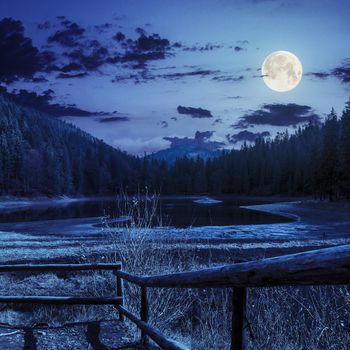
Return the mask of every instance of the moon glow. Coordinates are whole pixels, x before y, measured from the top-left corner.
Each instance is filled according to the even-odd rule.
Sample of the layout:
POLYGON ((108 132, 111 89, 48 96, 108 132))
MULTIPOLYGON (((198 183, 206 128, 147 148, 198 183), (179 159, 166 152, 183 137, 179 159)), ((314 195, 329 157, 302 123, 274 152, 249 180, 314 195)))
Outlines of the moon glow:
POLYGON ((290 52, 286 51, 276 51, 267 56, 262 65, 262 76, 265 83, 268 87, 275 91, 281 92, 285 92, 289 91, 293 89, 300 83, 302 76, 302 66, 300 61, 295 55, 290 52))

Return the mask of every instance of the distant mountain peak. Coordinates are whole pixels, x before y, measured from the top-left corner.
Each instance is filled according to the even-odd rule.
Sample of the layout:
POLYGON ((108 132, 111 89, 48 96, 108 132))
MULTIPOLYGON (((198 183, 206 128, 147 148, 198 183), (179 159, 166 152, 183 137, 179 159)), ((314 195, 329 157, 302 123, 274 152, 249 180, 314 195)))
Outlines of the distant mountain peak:
POLYGON ((177 159, 186 157, 192 159, 199 157, 205 160, 217 157, 223 152, 219 150, 211 150, 207 148, 194 146, 180 145, 182 146, 177 146, 162 150, 149 155, 150 158, 158 160, 164 160, 169 164, 173 164, 177 159))

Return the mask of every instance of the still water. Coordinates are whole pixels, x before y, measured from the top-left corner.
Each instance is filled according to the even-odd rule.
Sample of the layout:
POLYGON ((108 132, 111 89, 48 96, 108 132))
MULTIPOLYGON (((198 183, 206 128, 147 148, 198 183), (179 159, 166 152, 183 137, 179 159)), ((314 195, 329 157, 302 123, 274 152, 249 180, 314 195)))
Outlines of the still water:
MULTIPOLYGON (((259 204, 263 203, 256 200, 243 200, 230 197, 216 198, 222 201, 214 204, 201 204, 194 202, 199 197, 164 197, 159 199, 157 210, 158 216, 160 216, 164 225, 178 227, 201 226, 216 226, 237 225, 278 223, 291 221, 290 219, 276 215, 240 208, 239 205, 259 204)), ((54 203, 36 204, 18 209, 3 211, 0 212, 0 222, 18 222, 76 218, 99 217, 107 215, 114 219, 125 214, 123 203, 112 198, 99 198, 72 202, 58 205, 54 203)))

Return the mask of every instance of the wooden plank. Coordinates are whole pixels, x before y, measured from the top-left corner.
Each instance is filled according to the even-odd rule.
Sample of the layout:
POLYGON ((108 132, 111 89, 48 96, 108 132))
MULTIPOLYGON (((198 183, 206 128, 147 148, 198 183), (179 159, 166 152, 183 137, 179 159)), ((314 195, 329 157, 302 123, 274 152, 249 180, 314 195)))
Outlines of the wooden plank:
MULTIPOLYGON (((117 296, 122 298, 123 296, 123 283, 122 279, 118 276, 117 277, 117 296)), ((124 321, 124 317, 120 312, 119 314, 119 319, 120 321, 124 321)), ((123 298, 120 304, 123 305, 123 298)))
POLYGON ((231 346, 231 350, 246 350, 247 348, 246 329, 245 331, 246 325, 246 299, 247 293, 246 288, 237 287, 233 289, 232 307, 232 323, 231 346))
POLYGON ((145 287, 178 288, 228 287, 261 287, 291 285, 326 285, 348 284, 350 281, 350 245, 319 249, 301 253, 287 255, 260 260, 188 272, 143 277, 139 277, 120 271, 116 271, 116 274, 129 281, 145 287))
POLYGON ((59 296, 0 296, 0 303, 29 303, 52 304, 74 304, 85 305, 83 304, 90 305, 105 305, 109 304, 114 305, 119 304, 123 301, 121 297, 81 297, 59 296))
POLYGON ((105 263, 83 264, 22 264, 4 265, 0 265, 0 272, 28 271, 69 271, 92 270, 119 270, 121 267, 121 262, 115 263, 105 263))
POLYGON ((126 309, 122 305, 117 306, 118 311, 122 313, 129 319, 136 324, 138 328, 139 328, 144 332, 156 343, 163 349, 170 350, 188 350, 188 348, 181 344, 168 338, 164 335, 158 330, 152 327, 145 322, 139 319, 134 315, 126 309))
POLYGON ((137 276, 127 272, 118 270, 119 271, 115 271, 115 274, 123 279, 127 281, 135 284, 141 286, 144 284, 144 277, 137 276))
MULTIPOLYGON (((140 317, 143 322, 147 323, 148 321, 148 313, 149 311, 148 306, 147 291, 146 287, 141 287, 140 294, 141 303, 140 312, 140 317)), ((148 341, 147 337, 147 333, 146 333, 143 331, 141 331, 141 344, 142 342, 143 346, 146 346, 148 341)))

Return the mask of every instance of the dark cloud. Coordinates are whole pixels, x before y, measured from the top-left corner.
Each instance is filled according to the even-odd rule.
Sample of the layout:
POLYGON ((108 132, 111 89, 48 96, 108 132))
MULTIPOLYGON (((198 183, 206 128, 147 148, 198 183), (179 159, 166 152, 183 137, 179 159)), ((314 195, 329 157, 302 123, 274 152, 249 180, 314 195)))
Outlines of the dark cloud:
POLYGON ((222 122, 222 118, 217 118, 213 121, 212 125, 221 124, 222 124, 223 120, 222 122))
MULTIPOLYGON (((59 74, 57 78, 80 78, 86 75, 86 72, 95 71, 104 64, 109 63, 111 56, 108 49, 99 42, 98 40, 89 38, 85 36, 86 30, 78 24, 65 19, 60 23, 65 27, 48 38, 48 43, 57 43, 64 47, 64 51, 62 53, 61 61, 67 61, 64 65, 52 67, 52 70, 57 70, 63 73, 76 72, 75 74, 59 74)), ((109 23, 108 23, 92 27, 98 30, 107 29, 113 26, 109 23)))
MULTIPOLYGON (((59 55, 59 51, 56 55, 50 51, 40 51, 32 45, 31 39, 24 36, 24 29, 22 23, 9 18, 6 18, 0 21, 0 51, 2 55, 0 62, 0 77, 3 81, 8 82, 21 78, 36 80, 35 74, 40 71, 48 73, 55 71, 60 71, 56 78, 63 79, 81 78, 86 76, 88 71, 94 71, 107 62, 109 57, 109 51, 99 43, 99 41, 87 39, 84 36, 85 29, 78 25, 60 16, 62 26, 65 28, 48 37, 48 42, 52 43, 54 42, 58 43, 66 48, 64 52, 59 55)), ((36 82, 44 81, 42 78, 36 82)))
POLYGON ((174 42, 176 43, 173 43, 172 47, 178 49, 178 48, 182 48, 183 47, 182 43, 178 42, 174 42))
POLYGON ((61 79, 66 79, 81 78, 86 77, 88 74, 85 72, 82 72, 78 73, 71 74, 67 73, 62 73, 58 74, 56 78, 61 79))
POLYGON ((263 78, 264 76, 268 76, 266 75, 261 74, 257 75, 256 74, 251 76, 253 77, 251 78, 263 78))
POLYGON ((240 99, 243 97, 238 95, 237 95, 235 96, 229 96, 225 98, 227 99, 240 99))
POLYGON ((79 65, 83 67, 88 71, 94 71, 107 62, 109 53, 105 47, 101 46, 95 46, 92 51, 87 53, 82 49, 80 48, 66 54, 67 57, 71 60, 71 64, 79 65))
POLYGON ((63 72, 66 73, 74 71, 78 71, 82 69, 83 68, 82 65, 75 62, 71 62, 73 63, 70 63, 66 65, 65 65, 61 68, 59 69, 63 72))
POLYGON ((98 25, 94 25, 94 28, 97 32, 102 33, 107 31, 113 27, 113 24, 109 23, 105 23, 98 25))
POLYGON ((37 24, 37 28, 40 30, 47 30, 51 28, 51 23, 48 21, 44 21, 46 22, 40 23, 37 24))
POLYGON ((303 74, 306 76, 310 76, 315 77, 320 79, 324 79, 328 78, 331 74, 332 73, 322 72, 310 72, 303 74))
POLYGON ((234 49, 235 52, 239 52, 245 49, 243 49, 243 48, 239 46, 235 46, 234 49))
POLYGON ((136 73, 123 75, 117 75, 110 81, 114 83, 118 83, 128 81, 132 81, 136 84, 140 83, 141 81, 150 80, 146 78, 144 79, 141 74, 140 75, 137 71, 136 73))
POLYGON ((193 118, 211 118, 213 117, 211 111, 210 111, 206 109, 191 107, 185 107, 180 105, 177 108, 178 113, 191 116, 193 118))
POLYGON ((229 143, 235 144, 242 141, 254 142, 258 139, 261 138, 269 137, 271 132, 267 131, 259 132, 256 133, 245 130, 235 134, 231 135, 227 133, 226 137, 229 143))
POLYGON ((113 37, 118 41, 122 41, 122 46, 125 50, 125 53, 116 55, 116 60, 123 62, 135 60, 141 60, 143 61, 148 60, 163 59, 166 53, 170 50, 171 46, 169 40, 164 38, 160 37, 160 35, 155 33, 151 35, 147 35, 143 29, 139 28, 137 30, 139 37, 134 40, 130 38, 126 39, 124 34, 120 32, 113 37))
POLYGON ((35 76, 31 78, 30 79, 31 82, 35 83, 48 82, 48 81, 44 76, 40 75, 41 76, 35 76))
POLYGON ((146 30, 145 30, 142 28, 139 27, 135 29, 135 32, 141 36, 147 35, 146 34, 146 30))
MULTIPOLYGON (((95 39, 91 39, 89 33, 109 31, 114 25, 107 23, 86 28, 62 16, 58 16, 60 28, 50 35, 46 41, 50 44, 57 44, 51 46, 55 52, 45 51, 40 52, 37 48, 33 47, 31 39, 24 36, 24 30, 21 22, 10 19, 5 19, 0 22, 0 52, 5 52, 0 63, 0 79, 5 82, 9 82, 19 78, 34 79, 36 72, 57 73, 56 78, 61 79, 77 79, 85 77, 91 72, 96 72, 104 65, 115 65, 122 69, 112 82, 132 81, 136 84, 157 79, 175 80, 187 77, 204 77, 209 76, 213 77, 218 81, 238 81, 241 77, 219 76, 220 71, 207 70, 197 67, 187 71, 162 74, 155 74, 150 64, 153 61, 162 60, 174 54, 174 48, 184 48, 181 43, 173 43, 156 33, 148 34, 144 28, 136 28, 137 38, 128 38, 120 31, 115 34, 113 38, 118 42, 114 44, 113 50, 95 39), (133 70, 127 73, 125 69, 133 70)), ((224 47, 220 44, 207 43, 204 47, 197 44, 192 49, 198 51, 209 51, 224 47)), ((55 27, 47 21, 39 24, 40 29, 45 30, 55 27)))
POLYGON ((327 72, 323 71, 317 72, 309 72, 304 75, 314 77, 316 78, 321 79, 327 79, 328 77, 332 77, 332 76, 338 79, 343 83, 347 84, 350 83, 350 60, 348 59, 343 61, 342 65, 339 66, 327 72))
POLYGON ((99 41, 95 39, 93 40, 88 40, 85 44, 86 47, 91 48, 98 49, 103 47, 99 41))
POLYGON ((170 55, 171 47, 169 40, 164 38, 161 38, 159 34, 147 35, 145 30, 139 28, 136 30, 140 37, 134 40, 130 38, 126 39, 122 33, 117 33, 114 39, 121 42, 121 46, 124 50, 124 52, 119 52, 107 58, 105 63, 116 64, 120 63, 123 64, 127 64, 127 67, 137 71, 137 74, 131 74, 129 77, 125 76, 119 76, 113 81, 133 80, 136 82, 144 81, 155 78, 149 76, 148 71, 147 63, 150 61, 163 60, 169 55, 170 55))
POLYGON ((177 117, 171 117, 170 119, 174 120, 175 121, 179 120, 178 119, 177 117))
POLYGON ((68 20, 64 20, 60 23, 64 26, 64 30, 57 31, 47 39, 48 43, 54 43, 54 42, 58 43, 63 46, 68 47, 74 47, 79 45, 79 39, 81 39, 85 31, 85 29, 76 23, 72 22, 68 20))
POLYGON ((0 64, 0 79, 5 82, 10 82, 19 78, 28 77, 32 78, 35 73, 45 70, 48 64, 49 64, 54 60, 53 53, 46 51, 40 52, 38 48, 34 47, 30 38, 24 36, 24 28, 21 21, 17 21, 11 18, 5 18, 0 21, 0 51, 1 55, 0 64))
MULTIPOLYGON (((146 68, 148 67, 144 63, 139 63, 131 67, 136 71, 134 73, 123 75, 118 75, 111 81, 115 82, 119 82, 132 80, 136 83, 144 82, 152 80, 160 79, 164 79, 173 81, 178 80, 183 78, 194 77, 202 78, 215 75, 219 73, 220 71, 198 69, 190 71, 180 72, 161 74, 155 74, 146 68)), ((166 69, 174 69, 177 67, 166 67, 166 69)), ((155 70, 163 69, 164 68, 159 68, 155 70)))
POLYGON ((159 125, 163 128, 167 128, 169 125, 167 121, 162 121, 157 124, 159 125))
POLYGON ((170 148, 179 147, 179 146, 196 147, 205 149, 210 150, 212 151, 217 150, 224 146, 224 143, 210 140, 213 135, 214 131, 205 131, 203 132, 197 131, 194 138, 184 137, 185 138, 173 137, 164 137, 163 139, 170 142, 170 148))
MULTIPOLYGON (((55 48, 57 58, 51 53, 46 51, 41 53, 36 48, 32 47, 31 40, 23 37, 23 25, 19 22, 13 21, 19 25, 14 29, 22 35, 22 41, 27 45, 26 50, 31 49, 30 55, 24 53, 19 56, 24 58, 16 66, 17 69, 22 69, 17 73, 23 75, 33 76, 33 72, 42 70, 48 73, 55 71, 59 72, 56 78, 63 79, 82 78, 90 72, 98 71, 101 66, 106 64, 111 65, 118 65, 122 68, 127 68, 136 72, 128 75, 118 75, 113 81, 133 80, 137 83, 150 80, 156 78, 149 74, 149 70, 148 63, 152 61, 161 60, 165 59, 168 55, 172 55, 172 46, 167 38, 162 38, 158 33, 148 34, 143 28, 137 28, 138 37, 136 39, 128 38, 121 32, 117 32, 113 38, 118 42, 117 48, 112 54, 112 50, 101 44, 98 40, 90 38, 87 29, 63 16, 59 16, 60 24, 62 28, 49 36, 47 40, 48 44, 59 44, 61 48, 55 48)), ((99 33, 108 31, 114 26, 110 23, 106 23, 90 27, 99 33)), ((12 59, 16 52, 11 52, 7 61, 12 64, 17 61, 12 59)), ((12 72, 7 67, 2 70, 6 72, 12 72)), ((5 28, 4 32, 8 32, 10 28, 5 28)), ((1 50, 6 52, 6 46, 1 50)), ((176 77, 164 77, 170 79, 176 77)), ((46 28, 50 24, 45 24, 46 28)), ((40 27, 44 27, 43 23, 40 27)), ((22 42, 20 45, 24 46, 22 42)))
POLYGON ((313 110, 310 106, 304 105, 300 105, 293 103, 288 104, 265 104, 258 110, 248 113, 241 117, 238 123, 232 126, 235 128, 241 128, 245 129, 252 125, 262 125, 285 126, 291 126, 307 122, 318 122, 320 118, 313 110))
POLYGON ((121 62, 119 63, 135 61, 139 63, 143 68, 143 64, 148 61, 157 60, 161 60, 165 58, 165 52, 161 51, 154 51, 146 52, 132 51, 134 52, 129 51, 122 55, 114 57, 109 60, 110 63, 116 63, 121 62))
POLYGON ((129 121, 129 118, 125 116, 110 116, 112 117, 107 117, 98 119, 99 122, 102 123, 119 122, 129 121))
POLYGON ((0 93, 7 97, 11 99, 15 102, 26 107, 32 108, 52 115, 58 117, 65 116, 69 116, 86 117, 100 115, 109 115, 105 112, 93 112, 84 110, 79 108, 74 105, 64 105, 56 103, 53 103, 54 97, 54 92, 51 90, 47 90, 40 94, 22 89, 18 91, 13 92, 9 92, 4 88, 0 88, 0 93))
MULTIPOLYGON (((174 66, 167 66, 163 67, 158 67, 153 69, 156 70, 158 70, 156 71, 163 70, 175 69, 178 67, 174 66)), ((187 67, 186 65, 183 67, 187 67)))
POLYGON ((332 72, 333 75, 339 79, 344 83, 350 83, 350 61, 348 60, 346 61, 344 61, 344 63, 342 66, 335 68, 332 72))
MULTIPOLYGON (((57 42, 66 47, 62 55, 62 61, 68 61, 63 65, 53 66, 51 70, 61 71, 57 78, 80 78, 87 75, 87 73, 99 70, 102 65, 117 65, 122 68, 135 71, 129 74, 118 74, 111 82, 133 81, 137 83, 148 81, 156 78, 149 74, 148 62, 165 59, 168 54, 170 55, 171 46, 169 40, 161 37, 157 34, 148 35, 144 29, 139 28, 135 31, 140 35, 137 39, 128 38, 121 32, 117 32, 113 38, 118 42, 117 50, 112 53, 112 50, 103 45, 96 39, 92 40, 87 36, 84 28, 64 18, 60 23, 66 28, 57 32, 48 39, 49 42, 57 42)), ((112 25, 106 23, 102 25, 93 27, 96 31, 107 31, 112 25)))
POLYGON ((216 70, 217 71, 212 70, 203 70, 199 69, 199 70, 184 72, 170 73, 156 76, 158 77, 156 78, 161 78, 173 80, 179 79, 185 77, 194 77, 192 76, 204 77, 216 74, 220 71, 216 70))
POLYGON ((245 78, 244 77, 243 75, 238 76, 228 75, 219 75, 221 76, 216 76, 211 79, 218 82, 236 82, 241 81, 245 78))
POLYGON ((119 42, 123 41, 123 39, 124 41, 126 37, 125 36, 122 32, 121 33, 120 31, 116 33, 113 37, 113 39, 119 42))
POLYGON ((201 52, 208 51, 212 51, 217 49, 221 49, 225 47, 223 44, 217 44, 207 43, 207 44, 203 46, 196 44, 198 45, 188 46, 182 46, 181 43, 176 43, 178 48, 181 47, 182 47, 183 51, 189 51, 193 52, 197 51, 201 52))
POLYGON ((162 38, 157 34, 153 34, 149 36, 145 35, 145 33, 142 33, 140 37, 136 40, 135 45, 136 43, 136 49, 143 52, 148 51, 152 51, 163 52, 169 47, 170 43, 168 39, 162 38))

